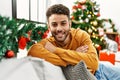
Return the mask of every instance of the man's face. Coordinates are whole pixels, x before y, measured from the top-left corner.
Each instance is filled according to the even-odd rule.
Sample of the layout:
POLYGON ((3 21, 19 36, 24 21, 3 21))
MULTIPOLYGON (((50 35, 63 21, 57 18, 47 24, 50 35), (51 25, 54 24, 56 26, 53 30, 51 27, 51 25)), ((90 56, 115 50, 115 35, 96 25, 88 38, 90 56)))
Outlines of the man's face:
POLYGON ((69 33, 71 25, 71 22, 69 21, 67 16, 66 15, 62 15, 54 14, 50 16, 48 20, 48 27, 51 32, 53 37, 54 37, 56 41, 60 42, 64 42, 66 39, 69 33))

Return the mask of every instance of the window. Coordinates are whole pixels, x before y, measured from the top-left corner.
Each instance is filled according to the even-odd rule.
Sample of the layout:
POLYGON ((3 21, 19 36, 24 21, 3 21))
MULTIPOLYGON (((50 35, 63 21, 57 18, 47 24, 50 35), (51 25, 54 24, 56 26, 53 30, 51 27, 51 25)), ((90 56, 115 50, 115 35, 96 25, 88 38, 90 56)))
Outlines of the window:
POLYGON ((25 19, 31 21, 39 22, 46 23, 46 18, 45 14, 46 10, 47 6, 46 8, 47 0, 12 0, 12 10, 13 8, 12 15, 13 17, 19 19, 25 19))

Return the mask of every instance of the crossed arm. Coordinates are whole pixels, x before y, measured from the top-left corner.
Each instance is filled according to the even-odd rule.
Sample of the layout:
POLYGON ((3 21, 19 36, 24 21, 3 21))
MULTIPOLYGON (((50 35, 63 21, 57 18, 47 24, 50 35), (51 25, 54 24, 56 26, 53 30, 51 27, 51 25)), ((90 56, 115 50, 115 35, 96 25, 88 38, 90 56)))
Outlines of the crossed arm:
POLYGON ((78 47, 76 50, 69 50, 60 48, 55 46, 51 43, 50 42, 46 42, 44 46, 38 43, 39 44, 36 44, 33 46, 31 48, 28 52, 28 55, 30 55, 34 57, 37 57, 42 58, 51 63, 55 65, 62 66, 66 66, 70 64, 72 65, 76 65, 80 60, 84 60, 87 65, 88 68, 96 70, 98 68, 98 64, 97 64, 98 62, 95 51, 94 50, 90 51, 89 52, 89 48, 92 49, 93 49, 92 46, 89 45, 89 47, 86 45, 78 47))
MULTIPOLYGON (((44 46, 38 43, 32 46, 28 51, 28 57, 30 54, 30 56, 42 58, 51 63, 55 65, 64 66, 69 65, 67 64, 71 64, 67 62, 61 58, 61 57, 65 57, 63 56, 60 57, 59 55, 54 53, 56 51, 57 47, 52 44, 53 43, 47 42, 43 45, 46 45, 44 46)), ((75 50, 78 52, 83 52, 87 51, 88 47, 89 46, 81 46, 83 47, 79 47, 75 50)), ((79 57, 78 55, 77 57, 79 57)), ((71 63, 73 63, 72 61, 71 63)))
POLYGON ((97 69, 97 64, 96 64, 98 60, 97 59, 95 52, 92 52, 92 50, 89 54, 89 52, 87 53, 89 47, 86 45, 78 47, 75 51, 71 50, 67 50, 59 48, 57 49, 58 48, 49 42, 48 41, 45 45, 45 49, 46 49, 51 52, 58 55, 62 60, 66 61, 67 65, 69 64, 73 65, 77 64, 80 60, 84 60, 86 63, 88 67, 89 68, 93 69, 97 69))
MULTIPOLYGON (((48 42, 45 44, 45 47, 48 51, 53 52, 55 52, 56 48, 52 43, 48 42)), ((88 48, 88 46, 86 45, 82 46, 81 46, 76 49, 77 52, 82 52, 83 53, 87 52, 88 48)))

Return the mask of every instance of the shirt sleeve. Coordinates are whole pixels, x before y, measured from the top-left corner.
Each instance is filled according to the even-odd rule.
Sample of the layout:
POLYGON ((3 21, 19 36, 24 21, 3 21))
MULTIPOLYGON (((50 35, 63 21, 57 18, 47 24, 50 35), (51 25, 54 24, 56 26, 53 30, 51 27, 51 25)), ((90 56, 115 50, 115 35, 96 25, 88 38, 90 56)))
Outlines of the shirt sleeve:
POLYGON ((68 50, 60 48, 57 48, 55 52, 54 53, 61 57, 64 61, 66 61, 68 64, 75 65, 78 63, 79 63, 80 60, 84 60, 88 68, 96 70, 98 69, 98 60, 97 56, 94 51, 89 52, 91 51, 90 50, 86 53, 77 52, 73 50, 69 50, 68 48, 68 50))
POLYGON ((65 61, 63 60, 57 55, 53 53, 52 53, 46 49, 45 49, 43 45, 39 43, 38 43, 36 44, 35 44, 32 46, 31 47, 28 51, 28 56, 31 56, 40 58, 44 59, 49 62, 55 65, 62 66, 66 66, 67 65, 65 61))

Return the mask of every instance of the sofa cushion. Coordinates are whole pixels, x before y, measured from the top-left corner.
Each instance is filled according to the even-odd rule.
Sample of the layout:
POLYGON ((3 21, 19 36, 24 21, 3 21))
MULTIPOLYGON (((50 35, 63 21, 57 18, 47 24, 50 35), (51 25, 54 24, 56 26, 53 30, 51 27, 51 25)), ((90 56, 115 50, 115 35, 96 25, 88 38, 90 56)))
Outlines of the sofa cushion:
POLYGON ((61 67, 57 66, 54 65, 48 62, 43 59, 38 58, 34 57, 30 57, 30 56, 28 57, 21 58, 19 59, 15 58, 5 59, 0 62, 0 71, 2 72, 0 76, 0 80, 66 80, 66 79, 62 71, 61 67))
POLYGON ((77 65, 73 66, 70 65, 66 67, 62 67, 63 72, 67 80, 96 80, 95 76, 88 70, 84 62, 85 61, 80 61, 77 65))

